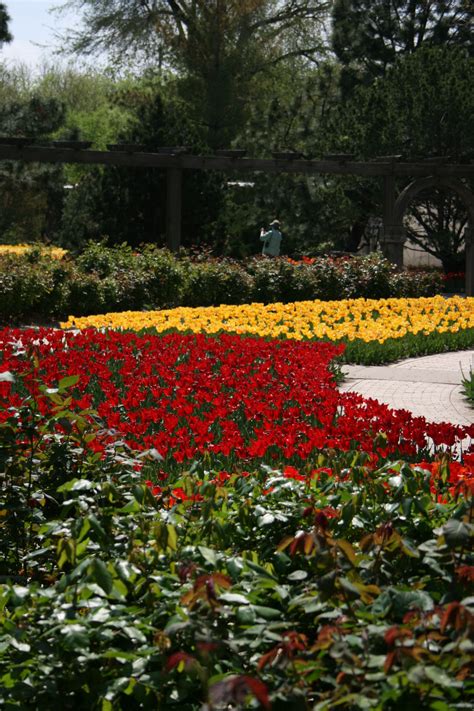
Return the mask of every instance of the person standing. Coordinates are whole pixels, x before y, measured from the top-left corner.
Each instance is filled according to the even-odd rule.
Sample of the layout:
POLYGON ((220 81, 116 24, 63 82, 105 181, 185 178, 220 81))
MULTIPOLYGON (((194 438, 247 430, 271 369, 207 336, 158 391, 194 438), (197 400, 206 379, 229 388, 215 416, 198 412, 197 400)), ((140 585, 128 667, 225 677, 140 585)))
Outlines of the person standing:
POLYGON ((260 241, 263 241, 262 255, 274 257, 279 256, 282 237, 280 230, 280 224, 278 220, 273 220, 268 231, 262 228, 260 234, 260 241))

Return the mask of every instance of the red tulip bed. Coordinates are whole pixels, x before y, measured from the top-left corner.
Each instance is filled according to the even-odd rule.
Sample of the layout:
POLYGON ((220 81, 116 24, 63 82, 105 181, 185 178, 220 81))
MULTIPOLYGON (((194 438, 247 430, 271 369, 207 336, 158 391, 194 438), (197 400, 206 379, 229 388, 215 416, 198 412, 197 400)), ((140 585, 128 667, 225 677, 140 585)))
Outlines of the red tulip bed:
MULTIPOLYGON (((474 435, 474 427, 464 428, 446 424, 431 424, 404 411, 393 411, 374 400, 365 400, 355 393, 339 394, 329 364, 342 350, 342 346, 291 341, 267 341, 223 334, 219 338, 176 334, 160 336, 89 330, 77 333, 46 330, 26 331, 7 330, 0 334, 0 343, 3 353, 2 370, 24 374, 23 383, 31 393, 37 391, 40 383, 53 389, 62 378, 74 375, 79 378, 71 392, 71 409, 95 408, 111 436, 118 435, 134 450, 155 449, 166 460, 182 462, 207 453, 225 460, 291 460, 304 461, 318 450, 329 448, 344 450, 356 448, 382 459, 393 455, 413 457, 430 446, 451 446, 461 439, 474 435), (31 367, 31 356, 38 361, 31 367)), ((8 405, 19 406, 23 395, 5 382, 0 391, 4 398, 3 417, 8 417, 8 405)), ((43 411, 54 405, 54 400, 41 400, 43 411)), ((105 447, 106 437, 94 447, 105 447)))
POLYGON ((455 445, 474 437, 474 428, 431 423, 352 393, 338 393, 334 365, 343 347, 326 343, 199 335, 8 329, 0 331, 0 453, 5 499, 0 508, 0 609, 0 701, 12 708, 117 709, 154 708, 188 710, 234 708, 312 709, 399 708, 412 705, 441 711, 469 707, 474 690, 470 680, 474 607, 468 590, 474 580, 473 525, 474 453, 454 462, 455 445))

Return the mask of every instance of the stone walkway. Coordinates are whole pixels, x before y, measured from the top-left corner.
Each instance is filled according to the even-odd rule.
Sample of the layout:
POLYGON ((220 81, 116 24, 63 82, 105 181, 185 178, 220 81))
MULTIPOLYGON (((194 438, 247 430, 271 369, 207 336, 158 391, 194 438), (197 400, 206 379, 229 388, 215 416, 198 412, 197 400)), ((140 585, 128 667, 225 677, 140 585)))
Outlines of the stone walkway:
POLYGON ((463 395, 462 385, 463 373, 467 377, 474 368, 474 350, 437 354, 420 358, 412 358, 386 366, 369 366, 345 365, 342 369, 347 378, 338 388, 343 392, 352 391, 357 392, 365 397, 375 399, 395 409, 405 409, 417 416, 422 416, 432 422, 447 422, 460 425, 471 425, 474 421, 474 408, 470 407, 463 395))

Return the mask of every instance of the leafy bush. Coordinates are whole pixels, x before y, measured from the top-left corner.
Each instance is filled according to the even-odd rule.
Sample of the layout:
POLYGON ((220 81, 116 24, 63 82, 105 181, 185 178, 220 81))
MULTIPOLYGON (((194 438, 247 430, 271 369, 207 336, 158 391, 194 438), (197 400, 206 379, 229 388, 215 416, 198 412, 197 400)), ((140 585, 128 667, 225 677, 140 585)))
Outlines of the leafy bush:
POLYGON ((465 292, 465 284, 466 280, 464 270, 459 272, 450 272, 443 274, 444 290, 448 293, 465 292))
POLYGON ((186 287, 186 271, 180 263, 169 250, 158 249, 152 246, 146 246, 140 256, 140 260, 146 281, 146 305, 151 307, 156 306, 164 308, 176 306, 182 303, 182 294, 186 287))
POLYGON ((431 296, 443 292, 443 282, 441 274, 435 271, 419 272, 399 271, 379 253, 374 253, 364 257, 341 257, 337 258, 321 257, 298 262, 281 259, 272 260, 257 258, 247 261, 247 268, 254 279, 253 300, 267 303, 275 301, 288 302, 302 300, 335 300, 345 298, 375 298, 431 296))
MULTIPOLYGON (((331 290, 334 294, 333 298, 360 298, 377 299, 395 297, 413 298, 436 295, 442 292, 444 284, 441 272, 433 270, 400 271, 379 253, 373 253, 364 257, 345 257, 333 260, 332 264, 326 259, 319 259, 314 262, 323 284, 329 282, 331 290)), ((328 299, 325 292, 320 298, 328 299)))
POLYGON ((86 315, 101 312, 107 312, 112 310, 120 304, 120 300, 117 281, 111 277, 102 278, 97 272, 88 273, 84 273, 73 267, 69 274, 68 286, 68 313, 79 311, 86 315))
POLYGON ((86 274, 94 273, 101 278, 111 276, 121 270, 130 268, 134 254, 131 248, 125 244, 112 248, 108 248, 104 243, 98 242, 89 242, 85 248, 79 255, 76 260, 76 264, 79 271, 86 274))
POLYGON ((413 271, 404 271, 395 273, 391 279, 391 286, 393 295, 408 298, 427 297, 442 293, 445 289, 446 283, 441 272, 436 270, 415 270, 413 271))
POLYGON ((252 288, 252 280, 243 267, 231 260, 211 260, 203 262, 195 262, 186 260, 186 283, 181 302, 185 306, 217 306, 221 304, 241 304, 251 302, 252 288))
MULTIPOLYGON (((317 286, 317 290, 318 298, 327 299, 335 299, 345 298, 347 287, 345 280, 346 276, 344 268, 341 270, 341 262, 333 259, 318 258, 314 261, 313 265, 317 286)), ((354 293, 357 289, 357 283, 350 283, 349 293, 354 293)))
MULTIPOLYGON (((91 242, 76 260, 79 289, 86 292, 97 278, 103 281, 94 297, 93 291, 85 307, 80 307, 84 314, 94 313, 94 302, 96 312, 116 310, 126 310, 154 306, 162 307, 178 305, 181 301, 181 294, 184 288, 185 274, 183 267, 169 251, 147 246, 140 252, 133 251, 126 243, 110 249, 103 244, 91 242)), ((75 299, 71 293, 70 312, 78 313, 75 299)))
POLYGON ((280 458, 271 467, 249 462, 248 471, 213 469, 205 460, 169 475, 153 450, 138 456, 121 442, 110 442, 103 457, 95 452, 105 432, 93 411, 69 411, 69 396, 77 381, 73 375, 47 387, 37 382, 36 396, 18 400, 0 423, 0 462, 3 478, 0 590, 0 704, 5 708, 121 710, 148 709, 199 711, 204 708, 319 709, 385 709, 415 708, 448 711, 472 707, 474 687, 469 671, 472 664, 473 581, 472 462, 462 465, 445 459, 411 465, 398 460, 374 467, 370 454, 323 452, 298 470, 280 458))
POLYGON ((285 285, 282 285, 283 298, 284 302, 303 301, 314 299, 319 290, 320 284, 312 269, 306 265, 302 264, 288 274, 289 278, 285 289, 285 285))
POLYGON ((386 298, 393 295, 393 278, 396 274, 396 270, 395 266, 385 259, 378 253, 373 253, 364 258, 356 258, 344 260, 341 265, 344 276, 343 280, 345 285, 346 292, 348 296, 352 296, 354 292, 359 296, 367 298, 386 298))
POLYGON ((59 313, 64 313, 64 306, 67 296, 67 288, 65 282, 67 270, 60 261, 50 259, 39 254, 27 254, 23 257, 8 256, 1 258, 0 279, 0 320, 23 320, 48 318, 59 313))
POLYGON ((286 277, 290 269, 282 260, 257 257, 250 261, 250 271, 253 281, 253 296, 252 301, 263 303, 269 303, 281 300, 282 282, 285 276, 286 269, 286 277))
POLYGON ((256 257, 249 260, 246 265, 253 280, 252 301, 265 303, 280 302, 290 302, 303 299, 308 300, 317 297, 319 285, 313 269, 304 264, 295 265, 284 259, 269 259, 265 257, 256 257))
POLYGON ((392 265, 377 254, 352 258, 319 258, 295 263, 283 258, 272 259, 256 257, 239 262, 228 259, 215 259, 206 254, 199 256, 186 253, 179 256, 150 245, 137 252, 125 244, 111 248, 102 243, 90 243, 77 258, 52 259, 38 248, 16 255, 0 255, 0 280, 3 296, 0 308, 0 320, 6 322, 18 320, 62 318, 72 313, 77 316, 121 310, 164 308, 179 306, 204 306, 258 302, 268 303, 320 299, 325 300, 357 297, 378 298, 389 296, 427 296, 442 291, 442 282, 436 273, 398 273, 392 265))

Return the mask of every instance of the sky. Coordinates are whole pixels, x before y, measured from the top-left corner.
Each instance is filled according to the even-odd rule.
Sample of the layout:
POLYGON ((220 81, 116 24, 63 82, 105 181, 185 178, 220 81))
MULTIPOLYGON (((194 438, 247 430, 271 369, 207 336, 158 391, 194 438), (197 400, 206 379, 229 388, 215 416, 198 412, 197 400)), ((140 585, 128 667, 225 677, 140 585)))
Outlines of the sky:
POLYGON ((49 13, 49 9, 62 4, 62 0, 2 0, 6 6, 10 18, 9 29, 14 41, 4 45, 0 50, 0 58, 9 65, 19 62, 23 62, 34 69, 40 66, 42 62, 63 61, 54 57, 53 52, 55 42, 53 33, 62 27, 70 27, 77 23, 79 19, 78 15, 70 12, 64 17, 49 13))

